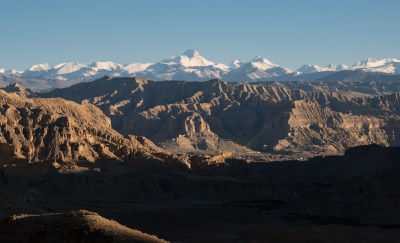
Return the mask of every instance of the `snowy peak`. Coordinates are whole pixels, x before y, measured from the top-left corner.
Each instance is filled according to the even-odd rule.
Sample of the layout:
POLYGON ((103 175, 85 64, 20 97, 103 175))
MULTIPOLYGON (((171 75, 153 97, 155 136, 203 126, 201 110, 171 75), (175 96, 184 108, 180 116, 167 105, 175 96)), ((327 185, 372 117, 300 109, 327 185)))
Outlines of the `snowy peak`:
POLYGON ((342 64, 338 65, 330 64, 324 67, 320 67, 316 65, 312 65, 306 64, 297 69, 296 72, 304 74, 311 73, 319 72, 334 71, 339 71, 344 70, 348 68, 347 66, 342 64))
POLYGON ((161 61, 163 63, 171 65, 175 65, 176 64, 181 65, 185 67, 190 67, 211 66, 215 65, 215 63, 206 59, 199 54, 199 52, 193 49, 188 49, 190 50, 187 50, 181 55, 177 57, 172 58, 161 61))
POLYGON ((121 67, 121 71, 122 70, 128 74, 129 74, 128 76, 132 74, 134 74, 138 72, 142 72, 146 70, 149 66, 153 65, 155 63, 130 63, 132 64, 128 64, 121 67))
POLYGON ((4 69, 0 68, 0 74, 8 74, 19 75, 23 73, 23 71, 21 71, 13 69, 4 69))
POLYGON ((224 76, 224 80, 229 81, 262 81, 262 80, 290 73, 291 72, 289 69, 285 68, 273 63, 267 59, 263 58, 259 56, 256 56, 248 62, 242 63, 236 60, 230 64, 231 70, 224 76))
POLYGON ((306 64, 302 66, 295 71, 303 74, 310 73, 319 72, 321 68, 318 66, 316 65, 312 65, 306 64))
POLYGON ((255 63, 259 63, 273 65, 277 66, 277 65, 271 62, 267 59, 261 57, 261 56, 257 56, 253 58, 250 62, 255 63))
POLYGON ((371 58, 367 58, 365 59, 360 61, 354 64, 350 69, 354 70, 361 69, 365 71, 381 72, 388 73, 400 74, 400 60, 395 58, 390 58, 378 60, 378 59, 371 58))
POLYGON ((36 71, 34 72, 41 71, 47 71, 53 68, 53 66, 48 63, 44 63, 46 64, 39 64, 33 65, 29 68, 26 70, 32 71, 36 71))
POLYGON ((347 66, 343 64, 336 65, 332 64, 330 64, 328 65, 323 68, 322 69, 322 70, 327 71, 341 71, 349 68, 347 67, 349 66, 347 66))
POLYGON ((340 71, 348 69, 349 67, 343 64, 340 64, 336 66, 336 71, 340 71))
POLYGON ((115 70, 117 69, 122 65, 109 61, 105 62, 94 62, 88 65, 90 67, 95 68, 99 70, 115 70))
POLYGON ((377 59, 373 58, 366 58, 364 59, 359 61, 355 63, 352 67, 366 67, 372 65, 378 61, 377 59))
POLYGON ((238 60, 236 60, 232 61, 229 65, 229 67, 236 69, 234 68, 239 68, 242 64, 242 62, 238 60))
POLYGON ((256 56, 252 60, 251 59, 249 63, 251 67, 259 69, 264 71, 273 68, 278 67, 280 66, 271 62, 267 59, 263 58, 260 56, 256 56))
MULTIPOLYGON (((255 68, 261 71, 269 73, 269 74, 264 77, 266 77, 271 76, 269 75, 276 76, 284 74, 291 73, 292 71, 279 65, 272 62, 267 59, 263 58, 259 56, 257 56, 253 58, 247 65, 249 65, 253 68, 255 68)), ((241 65, 244 66, 246 65, 241 65)))
POLYGON ((378 60, 373 58, 368 58, 363 60, 362 60, 354 64, 352 67, 361 67, 366 68, 373 67, 377 67, 390 64, 396 63, 400 63, 400 59, 390 58, 378 60))
POLYGON ((198 51, 193 49, 189 49, 185 51, 182 55, 184 55, 188 57, 188 58, 192 58, 196 56, 199 57, 201 57, 198 51))
POLYGON ((53 67, 57 70, 56 73, 59 74, 65 74, 75 72, 83 68, 87 68, 87 66, 79 63, 77 62, 68 62, 70 63, 65 63, 59 64, 53 67))

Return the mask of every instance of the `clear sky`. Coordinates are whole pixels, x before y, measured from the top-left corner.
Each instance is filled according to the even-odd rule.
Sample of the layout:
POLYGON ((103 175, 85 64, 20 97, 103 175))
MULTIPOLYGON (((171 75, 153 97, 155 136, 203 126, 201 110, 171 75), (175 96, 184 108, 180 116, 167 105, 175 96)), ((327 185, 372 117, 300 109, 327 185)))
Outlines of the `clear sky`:
POLYGON ((137 62, 154 62, 180 54, 187 49, 196 49, 206 58, 212 61, 228 64, 235 58, 245 62, 258 55, 293 70, 304 64, 316 64, 322 66, 341 63, 350 65, 359 60, 367 57, 382 58, 389 57, 400 58, 400 0, 373 1, 365 0, 308 1, 206 0, 144 0, 140 1, 116 0, 82 0, 78 1, 72 0, 0 0, 0 68, 27 69, 31 64, 46 63, 55 64, 72 61, 84 62, 97 61, 112 61, 123 64, 137 62))

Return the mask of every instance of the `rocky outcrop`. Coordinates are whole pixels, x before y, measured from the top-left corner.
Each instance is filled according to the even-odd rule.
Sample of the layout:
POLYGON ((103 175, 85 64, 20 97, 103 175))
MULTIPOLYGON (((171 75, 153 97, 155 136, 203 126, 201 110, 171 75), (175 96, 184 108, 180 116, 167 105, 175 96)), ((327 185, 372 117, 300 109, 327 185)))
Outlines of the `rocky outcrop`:
POLYGON ((22 215, 9 217, 0 221, 0 242, 53 242, 57 241, 68 242, 133 242, 164 243, 165 241, 155 236, 143 233, 137 230, 131 229, 111 220, 102 217, 96 213, 89 212, 84 210, 76 211, 62 213, 54 213, 38 215, 22 215))
MULTIPOLYGON (((387 146, 391 145, 394 142, 390 135, 395 132, 395 127, 387 126, 387 118, 378 117, 363 115, 354 115, 338 112, 333 110, 329 107, 323 108, 315 102, 302 100, 294 102, 295 107, 291 110, 290 117, 288 121, 289 128, 287 137, 279 141, 274 150, 280 150, 290 148, 298 148, 308 146, 315 146, 334 151, 344 151, 346 148, 364 144, 376 143, 387 146)), ((400 119, 395 122, 400 124, 400 119)))
POLYGON ((1 151, 0 156, 2 164, 10 164, 18 162, 69 162, 107 160, 123 161, 137 163, 149 162, 181 165, 185 167, 185 160, 169 153, 157 147, 145 138, 136 136, 129 136, 125 137, 112 129, 110 119, 103 114, 98 108, 90 104, 81 105, 58 98, 54 99, 27 98, 0 90, 0 143, 1 151))
POLYGON ((4 88, 1 88, 5 91, 9 93, 15 93, 21 96, 26 97, 30 97, 35 96, 34 92, 30 89, 23 86, 17 83, 11 83, 4 88))

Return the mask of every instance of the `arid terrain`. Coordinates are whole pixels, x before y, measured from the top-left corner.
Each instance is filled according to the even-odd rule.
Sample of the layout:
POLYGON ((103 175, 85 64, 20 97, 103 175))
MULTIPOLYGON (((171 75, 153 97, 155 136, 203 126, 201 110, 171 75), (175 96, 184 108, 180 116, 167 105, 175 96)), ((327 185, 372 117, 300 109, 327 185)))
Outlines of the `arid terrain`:
POLYGON ((107 1, 85 0, 51 1, 9 1, 0 1, 0 174, 0 243, 105 243, 112 242, 165 243, 400 243, 400 1, 258 1, 205 0, 201 1, 107 1))
POLYGON ((399 222, 400 151, 398 147, 399 93, 353 98, 339 94, 324 92, 308 92, 265 84, 228 84, 219 80, 204 82, 157 82, 136 78, 106 78, 46 93, 35 93, 18 85, 10 85, 0 92, 0 156, 1 160, 0 175, 0 240, 5 241, 51 242, 57 239, 86 242, 101 241, 136 242, 278 242, 350 242, 395 242, 400 234, 399 222), (155 143, 142 135, 154 139, 155 143))
MULTIPOLYGON (((232 84, 219 80, 212 80, 205 82, 191 82, 177 81, 159 82, 136 78, 117 78, 105 77, 93 82, 83 83, 45 93, 32 93, 31 97, 59 97, 79 103, 92 104, 101 109, 111 119, 112 127, 122 134, 134 134, 144 136, 170 152, 181 153, 207 153, 211 151, 232 152, 237 156, 244 158, 258 156, 257 160, 302 159, 315 156, 343 153, 345 149, 355 146, 374 143, 386 146, 399 146, 399 104, 399 92, 368 94, 358 97, 350 97, 342 92, 331 92, 338 83, 334 83, 328 88, 306 92, 302 83, 284 83, 287 87, 273 83, 242 83, 232 84)), ((350 90, 356 90, 356 83, 348 83, 350 90)), ((361 84, 357 86, 371 86, 361 84)))

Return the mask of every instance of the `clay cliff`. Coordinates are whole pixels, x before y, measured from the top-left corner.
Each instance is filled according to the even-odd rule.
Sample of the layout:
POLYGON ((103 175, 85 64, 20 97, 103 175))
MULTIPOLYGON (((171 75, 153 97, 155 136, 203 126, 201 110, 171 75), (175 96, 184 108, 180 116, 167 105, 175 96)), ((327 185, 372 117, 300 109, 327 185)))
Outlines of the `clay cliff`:
POLYGON ((50 163, 87 161, 110 160, 138 163, 145 161, 149 163, 181 164, 185 167, 185 160, 169 153, 157 147, 145 138, 131 135, 125 137, 111 128, 111 121, 103 112, 93 105, 89 104, 80 105, 74 102, 64 100, 60 98, 49 99, 37 98, 27 98, 14 93, 10 93, 0 90, 0 144, 1 150, 0 157, 3 163, 45 162, 50 163))
POLYGON ((229 84, 219 80, 212 80, 205 82, 193 82, 177 81, 159 82, 138 78, 119 78, 105 77, 94 82, 82 83, 66 88, 36 95, 43 97, 59 97, 85 104, 89 103, 98 107, 111 119, 112 127, 123 134, 135 134, 147 137, 163 148, 176 152, 187 152, 199 150, 222 151, 250 151, 247 149, 271 152, 292 152, 308 150, 318 152, 343 152, 347 147, 375 143, 387 146, 399 144, 399 93, 382 96, 353 98, 335 93, 319 92, 308 92, 265 84, 251 84, 245 83, 229 84))

